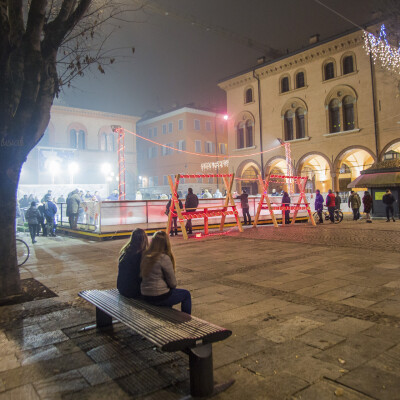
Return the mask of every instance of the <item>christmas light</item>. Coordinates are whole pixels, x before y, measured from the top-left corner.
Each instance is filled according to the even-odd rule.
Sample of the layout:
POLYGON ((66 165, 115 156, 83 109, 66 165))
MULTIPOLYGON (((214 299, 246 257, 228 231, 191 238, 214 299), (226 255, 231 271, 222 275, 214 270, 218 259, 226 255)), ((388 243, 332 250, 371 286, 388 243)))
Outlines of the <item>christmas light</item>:
POLYGON ((201 163, 201 167, 202 171, 211 169, 215 169, 214 170, 219 168, 228 167, 229 165, 229 160, 219 160, 221 161, 201 163))
POLYGON ((383 24, 380 30, 379 37, 377 37, 371 33, 365 31, 363 36, 364 40, 364 49, 366 50, 367 54, 371 56, 374 62, 380 64, 384 68, 391 72, 399 74, 400 72, 400 49, 394 46, 390 45, 387 39, 387 35, 385 25, 383 24))

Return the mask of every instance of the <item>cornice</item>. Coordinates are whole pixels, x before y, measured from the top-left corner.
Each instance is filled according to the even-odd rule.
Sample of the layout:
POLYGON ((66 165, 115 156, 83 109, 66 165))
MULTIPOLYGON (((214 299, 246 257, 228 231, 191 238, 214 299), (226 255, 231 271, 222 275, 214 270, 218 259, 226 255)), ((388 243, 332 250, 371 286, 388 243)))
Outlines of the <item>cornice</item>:
MULTIPOLYGON (((267 65, 253 67, 257 76, 261 79, 265 79, 272 76, 297 69, 319 59, 328 58, 339 53, 358 47, 363 46, 363 31, 358 31, 322 44, 305 51, 290 55, 275 62, 272 62, 267 65)), ((253 71, 249 71, 223 82, 219 83, 219 87, 226 91, 248 84, 250 81, 255 80, 253 77, 253 71)))

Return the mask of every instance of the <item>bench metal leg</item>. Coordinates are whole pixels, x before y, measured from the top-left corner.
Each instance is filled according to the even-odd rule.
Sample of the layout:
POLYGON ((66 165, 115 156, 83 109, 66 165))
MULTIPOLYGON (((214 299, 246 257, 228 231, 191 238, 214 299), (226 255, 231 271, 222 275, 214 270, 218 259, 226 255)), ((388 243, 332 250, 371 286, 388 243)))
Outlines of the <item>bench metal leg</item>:
POLYGON ((195 397, 210 396, 213 392, 214 387, 213 376, 212 344, 207 344, 194 348, 190 349, 189 355, 190 377, 190 385, 191 395, 195 397))
POLYGON ((96 327, 99 328, 103 328, 112 326, 112 317, 107 314, 100 309, 96 307, 96 327))

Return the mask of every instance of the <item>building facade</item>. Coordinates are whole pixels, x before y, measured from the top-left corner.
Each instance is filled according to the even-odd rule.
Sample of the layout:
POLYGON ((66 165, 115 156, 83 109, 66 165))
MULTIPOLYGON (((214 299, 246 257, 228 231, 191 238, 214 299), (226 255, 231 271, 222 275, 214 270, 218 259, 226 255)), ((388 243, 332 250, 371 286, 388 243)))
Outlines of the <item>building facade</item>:
MULTIPOLYGON (((219 86, 227 92, 227 109, 229 117, 228 132, 228 142, 229 154, 244 155, 230 160, 230 171, 242 180, 237 180, 237 191, 247 186, 254 195, 260 190, 254 179, 261 174, 275 173, 286 174, 288 170, 283 146, 279 147, 279 140, 290 144, 292 169, 295 174, 308 176, 307 191, 311 192, 319 189, 324 193, 330 188, 337 191, 348 191, 347 185, 376 160, 381 160, 388 150, 400 151, 400 104, 398 79, 374 63, 363 47, 363 31, 354 31, 323 42, 318 42, 318 37, 313 38, 315 42, 307 48, 267 63, 262 63, 251 69, 222 81, 219 86)), ((271 184, 270 189, 284 189, 281 184, 271 184)))
MULTIPOLYGON (((118 138, 110 126, 118 125, 134 131, 138 117, 101 112, 97 111, 59 106, 53 106, 51 110, 51 118, 45 133, 41 140, 29 155, 21 174, 20 185, 45 185, 49 188, 64 185, 75 185, 80 187, 84 190, 86 185, 101 184, 108 192, 118 188, 118 138)), ((137 177, 136 142, 133 135, 125 134, 125 143, 126 193, 131 199, 135 196, 137 177)))
MULTIPOLYGON (((140 190, 145 198, 157 198, 163 194, 170 194, 170 189, 168 182, 168 175, 185 174, 207 174, 228 173, 228 167, 222 162, 227 156, 227 122, 222 114, 189 107, 184 107, 172 111, 140 120, 137 124, 137 134, 144 138, 137 137, 138 157, 138 169, 140 190), (216 165, 217 160, 221 161, 220 165, 216 165)), ((195 193, 201 193, 206 189, 214 194, 217 189, 223 190, 223 181, 219 178, 192 178, 190 179, 181 179, 179 188, 184 195, 188 187, 192 187, 195 193)))

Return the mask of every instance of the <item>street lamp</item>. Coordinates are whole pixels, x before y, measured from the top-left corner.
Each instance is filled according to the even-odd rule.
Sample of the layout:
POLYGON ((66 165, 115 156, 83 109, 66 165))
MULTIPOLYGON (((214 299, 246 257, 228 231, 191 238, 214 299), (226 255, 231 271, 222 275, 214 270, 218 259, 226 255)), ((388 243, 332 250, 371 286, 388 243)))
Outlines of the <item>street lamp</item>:
POLYGON ((57 175, 59 171, 59 163, 55 160, 51 160, 48 165, 48 168, 52 176, 52 184, 56 183, 55 182, 55 175, 57 175))
POLYGON ((74 176, 79 170, 79 166, 78 163, 74 162, 72 162, 68 164, 68 168, 70 176, 70 184, 73 184, 74 176))

